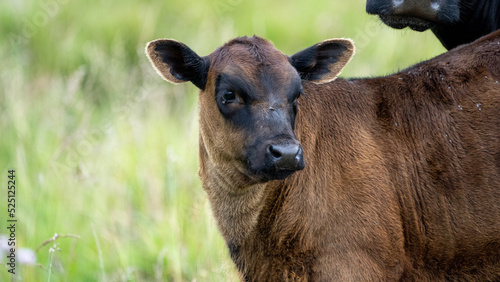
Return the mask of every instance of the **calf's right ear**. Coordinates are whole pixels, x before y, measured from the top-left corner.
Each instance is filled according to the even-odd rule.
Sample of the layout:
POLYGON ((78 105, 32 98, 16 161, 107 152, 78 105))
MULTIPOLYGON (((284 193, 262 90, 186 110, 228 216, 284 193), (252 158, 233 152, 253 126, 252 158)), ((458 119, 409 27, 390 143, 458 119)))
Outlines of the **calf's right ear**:
POLYGON ((200 57, 186 45, 175 40, 169 39, 159 39, 148 43, 146 49, 146 53, 153 66, 162 77, 166 80, 173 83, 179 83, 189 81, 202 90, 204 90, 206 85, 208 71, 210 63, 208 57, 200 57))

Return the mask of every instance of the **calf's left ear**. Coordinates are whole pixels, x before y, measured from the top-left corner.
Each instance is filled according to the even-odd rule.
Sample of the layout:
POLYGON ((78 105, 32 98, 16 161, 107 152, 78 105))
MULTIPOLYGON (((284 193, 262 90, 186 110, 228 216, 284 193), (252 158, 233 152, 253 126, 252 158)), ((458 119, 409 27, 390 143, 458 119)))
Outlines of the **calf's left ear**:
POLYGON ((311 81, 318 84, 329 82, 335 79, 353 56, 355 52, 355 48, 352 40, 348 39, 329 39, 316 44, 293 55, 289 58, 290 62, 296 69, 303 80, 311 81))
POLYGON ((210 63, 208 57, 200 57, 186 45, 175 40, 169 39, 160 39, 148 43, 146 49, 146 53, 151 62, 159 74, 166 80, 173 83, 179 83, 189 81, 202 90, 206 87, 207 75, 210 63))

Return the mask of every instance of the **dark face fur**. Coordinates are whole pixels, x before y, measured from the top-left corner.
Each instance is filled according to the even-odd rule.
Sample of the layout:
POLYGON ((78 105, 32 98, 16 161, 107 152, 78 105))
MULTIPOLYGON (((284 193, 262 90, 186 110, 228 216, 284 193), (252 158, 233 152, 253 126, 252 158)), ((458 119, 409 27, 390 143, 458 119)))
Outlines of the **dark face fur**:
POLYGON ((305 164, 302 148, 293 131, 298 105, 298 100, 302 92, 301 80, 299 75, 286 57, 267 42, 261 39, 252 41, 244 40, 234 40, 220 48, 210 55, 211 67, 209 73, 215 81, 213 92, 209 90, 207 94, 214 93, 212 97, 215 103, 225 128, 232 132, 237 132, 235 140, 226 140, 227 143, 237 142, 239 149, 233 150, 235 160, 239 161, 246 174, 260 181, 264 181, 284 178, 296 171, 304 168, 305 164))

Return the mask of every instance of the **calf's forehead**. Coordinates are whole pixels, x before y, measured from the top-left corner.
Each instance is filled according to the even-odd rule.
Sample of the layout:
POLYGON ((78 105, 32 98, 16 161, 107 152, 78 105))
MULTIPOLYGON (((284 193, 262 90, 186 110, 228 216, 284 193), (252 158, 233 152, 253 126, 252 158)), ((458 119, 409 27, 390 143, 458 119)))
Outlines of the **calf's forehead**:
POLYGON ((298 79, 298 73, 292 66, 286 56, 278 50, 269 42, 260 39, 246 39, 241 42, 229 42, 225 45, 219 48, 210 55, 211 64, 210 69, 216 75, 223 74, 230 75, 259 84, 264 83, 272 85, 283 83, 291 83, 298 79))

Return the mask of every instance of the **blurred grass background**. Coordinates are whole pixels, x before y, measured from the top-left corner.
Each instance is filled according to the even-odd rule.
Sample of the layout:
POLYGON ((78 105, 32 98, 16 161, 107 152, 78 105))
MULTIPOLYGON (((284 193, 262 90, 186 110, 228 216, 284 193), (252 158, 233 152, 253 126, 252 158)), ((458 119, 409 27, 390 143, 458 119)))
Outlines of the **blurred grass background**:
MULTIPOLYGON (((286 54, 291 54, 327 38, 346 37, 354 39, 358 52, 343 73, 343 77, 362 77, 388 74, 446 51, 430 32, 395 31, 381 24, 376 17, 365 15, 365 0, 325 0, 303 1, 263 0, 219 0, 213 1, 157 0, 153 1, 123 0, 70 1, 66 0, 2 0, 0 4, 0 178, 6 184, 9 169, 16 169, 17 246, 33 250, 55 235, 75 234, 81 238, 60 238, 36 251, 37 264, 18 264, 14 281, 235 281, 237 276, 211 214, 209 205, 197 175, 197 89, 190 84, 173 86, 163 81, 153 70, 144 54, 145 43, 158 38, 174 38, 185 43, 201 55, 206 55, 225 42, 237 36, 257 34, 270 40, 286 54)), ((0 195, 0 220, 6 226, 6 187, 0 195)), ((11 280, 10 274, 1 270, 0 281, 11 280)), ((6 268, 4 255, 0 267, 6 268)), ((1 228, 0 235, 8 231, 1 228)))

